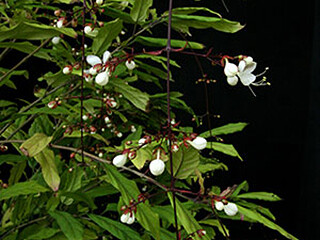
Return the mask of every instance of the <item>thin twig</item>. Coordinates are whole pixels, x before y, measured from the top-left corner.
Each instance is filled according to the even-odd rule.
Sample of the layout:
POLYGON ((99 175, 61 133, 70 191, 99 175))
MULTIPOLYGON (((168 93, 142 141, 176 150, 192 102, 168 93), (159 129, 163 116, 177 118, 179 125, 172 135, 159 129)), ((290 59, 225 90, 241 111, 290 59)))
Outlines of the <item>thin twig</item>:
POLYGON ((51 40, 49 39, 46 40, 33 51, 25 57, 17 64, 7 72, 3 75, 0 78, 0 82, 2 81, 10 74, 21 65, 25 62, 36 53, 45 45, 51 40))

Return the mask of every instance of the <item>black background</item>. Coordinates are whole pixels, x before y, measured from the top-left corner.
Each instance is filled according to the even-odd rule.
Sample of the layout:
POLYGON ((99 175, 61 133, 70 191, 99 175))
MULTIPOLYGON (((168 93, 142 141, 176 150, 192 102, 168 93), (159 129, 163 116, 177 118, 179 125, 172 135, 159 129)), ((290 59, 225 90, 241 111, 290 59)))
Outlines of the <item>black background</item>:
MULTIPOLYGON (((213 180, 225 187, 245 180, 249 181, 251 191, 270 191, 282 197, 283 201, 267 205, 276 215, 278 224, 300 239, 320 239, 318 219, 319 215, 319 181, 318 177, 320 152, 317 134, 319 130, 319 101, 318 97, 319 85, 318 67, 319 63, 319 5, 314 1, 295 2, 287 0, 278 1, 232 0, 225 0, 229 13, 220 0, 203 0, 199 2, 180 0, 174 0, 174 7, 185 5, 196 6, 206 6, 220 13, 226 18, 239 21, 247 27, 235 34, 220 33, 213 30, 192 30, 193 40, 205 43, 206 47, 213 47, 215 54, 239 55, 243 54, 252 56, 258 64, 256 72, 262 72, 266 66, 270 68, 266 75, 272 85, 269 87, 253 88, 258 97, 253 97, 249 90, 240 84, 235 87, 228 86, 220 68, 211 66, 207 61, 201 60, 205 70, 209 77, 218 81, 208 86, 210 111, 221 116, 212 120, 213 126, 218 126, 231 122, 249 122, 248 126, 244 131, 225 138, 226 142, 233 143, 243 158, 244 163, 232 158, 225 160, 231 166, 227 176, 217 174, 213 180)), ((171 88, 184 92, 186 100, 199 115, 205 113, 205 104, 203 84, 194 84, 201 74, 193 58, 174 54, 173 56, 183 68, 174 70, 175 82, 171 88)), ((260 226, 251 227, 244 223, 232 224, 231 239, 284 239, 279 235, 260 226)), ((9 90, 0 94, 6 98, 32 96, 33 86, 25 82, 19 82, 17 87, 24 90, 15 93, 9 90)), ((24 68, 32 67, 31 79, 41 72, 38 62, 32 61, 23 65, 24 68)), ((168 8, 167 0, 154 0, 159 13, 168 8)), ((0 64, 4 67, 13 66, 19 59, 18 53, 17 57, 0 64)), ((165 37, 165 28, 159 28, 157 33, 165 37)), ((187 118, 177 119, 187 123, 191 120, 187 118)), ((208 122, 204 121, 203 130, 208 122)), ((178 34, 173 37, 181 38, 178 34)))

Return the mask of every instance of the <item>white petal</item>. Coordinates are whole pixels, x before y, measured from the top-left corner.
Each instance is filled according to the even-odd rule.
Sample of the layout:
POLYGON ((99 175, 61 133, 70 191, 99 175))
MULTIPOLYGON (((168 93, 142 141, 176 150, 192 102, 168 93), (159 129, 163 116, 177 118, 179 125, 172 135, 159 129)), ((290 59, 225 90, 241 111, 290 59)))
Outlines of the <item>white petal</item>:
POLYGON ((141 138, 141 140, 140 138, 138 142, 139 146, 142 146, 143 145, 142 149, 143 148, 147 147, 147 144, 144 143, 146 143, 146 139, 145 138, 141 138))
POLYGON ((256 62, 252 62, 248 64, 247 63, 243 71, 241 72, 246 73, 250 73, 254 71, 257 65, 257 63, 256 62))
POLYGON ((223 210, 224 208, 224 204, 220 201, 216 201, 215 204, 215 208, 219 211, 223 210))
POLYGON ((88 55, 86 59, 87 62, 92 66, 94 66, 98 64, 101 64, 102 62, 100 58, 94 55, 88 55))
POLYGON ((242 73, 244 74, 239 74, 240 81, 241 81, 243 85, 248 86, 256 80, 256 76, 251 73, 242 73))
POLYGON ((58 45, 61 39, 60 37, 53 37, 51 41, 52 41, 52 43, 56 45, 57 43, 58 45))
POLYGON ((130 217, 130 213, 129 212, 125 214, 123 214, 121 215, 120 220, 122 223, 127 223, 127 221, 128 221, 130 217))
POLYGON ((241 60, 238 65, 238 68, 241 73, 245 68, 246 66, 246 62, 243 60, 241 60))
POLYGON ((135 216, 133 212, 130 214, 132 214, 131 218, 130 216, 126 223, 130 225, 134 223, 135 219, 135 216))
POLYGON ((105 51, 103 55, 103 63, 106 63, 109 59, 111 57, 111 53, 109 51, 105 51))
POLYGON ((224 72, 227 77, 231 77, 235 76, 238 72, 238 68, 235 64, 227 62, 224 69, 224 72))
POLYGON ((237 214, 238 210, 237 205, 233 203, 229 202, 228 204, 224 206, 224 213, 225 211, 226 215, 231 216, 233 216, 237 214))
POLYGON ((97 73, 97 69, 93 67, 92 66, 89 70, 89 74, 94 75, 98 74, 97 73))
POLYGON ((113 160, 112 162, 113 164, 114 165, 117 167, 121 167, 125 165, 127 158, 128 157, 124 154, 123 154, 116 156, 113 160))
POLYGON ((235 86, 238 82, 238 77, 236 76, 232 77, 228 77, 227 80, 228 84, 232 86, 235 86))
POLYGON ((93 30, 91 26, 85 26, 84 29, 85 34, 90 34, 93 30))
POLYGON ((103 86, 107 84, 109 80, 109 73, 106 71, 100 73, 96 76, 95 81, 95 82, 101 86, 103 86))
POLYGON ((154 161, 153 159, 149 165, 149 168, 152 174, 156 176, 160 175, 164 172, 165 166, 164 162, 160 159, 155 159, 154 161))
POLYGON ((243 59, 246 63, 247 64, 251 64, 253 62, 253 58, 250 56, 248 56, 243 59))
POLYGON ((202 149, 206 148, 207 144, 207 142, 205 138, 201 137, 197 137, 192 141, 188 141, 192 146, 198 150, 204 150, 202 149))

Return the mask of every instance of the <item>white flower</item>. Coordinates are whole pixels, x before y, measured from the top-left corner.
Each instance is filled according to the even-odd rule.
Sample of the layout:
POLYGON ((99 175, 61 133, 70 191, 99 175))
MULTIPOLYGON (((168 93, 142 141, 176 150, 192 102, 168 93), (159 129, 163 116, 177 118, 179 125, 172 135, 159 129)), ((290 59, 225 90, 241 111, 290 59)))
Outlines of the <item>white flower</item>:
POLYGON ((125 64, 129 71, 130 69, 130 71, 133 70, 135 67, 135 62, 132 60, 129 61, 128 59, 125 63, 125 64))
POLYGON ((57 22, 56 24, 57 28, 62 28, 64 24, 65 20, 64 18, 60 18, 57 22))
POLYGON ((116 134, 118 138, 120 138, 124 135, 120 132, 116 132, 118 133, 116 134))
POLYGON ((110 73, 109 69, 104 66, 111 56, 111 54, 109 51, 105 51, 103 55, 102 60, 98 57, 94 55, 88 55, 86 59, 86 61, 93 67, 89 69, 89 73, 92 75, 97 75, 95 79, 96 83, 102 86, 106 85, 108 83, 109 79, 110 73))
POLYGON ((130 125, 132 126, 130 128, 131 132, 136 132, 136 129, 134 125, 130 125))
POLYGON ((130 216, 126 223, 130 225, 134 223, 135 219, 135 216, 133 212, 130 214, 133 216, 130 216))
POLYGON ((110 123, 111 121, 109 117, 105 117, 104 120, 106 124, 110 123))
POLYGON ((86 34, 90 34, 93 30, 91 26, 88 25, 84 27, 84 33, 86 34))
POLYGON ((127 155, 123 154, 119 155, 118 155, 115 157, 114 158, 112 162, 114 166, 115 165, 117 167, 121 167, 125 165, 127 159, 127 155))
POLYGON ((96 4, 98 5, 102 5, 103 4, 103 0, 96 0, 96 4))
POLYGON ((160 159, 155 159, 150 162, 149 167, 150 170, 153 175, 158 176, 162 174, 164 172, 165 166, 164 162, 160 159))
POLYGON ((52 40, 51 40, 54 45, 60 44, 59 43, 61 39, 61 38, 57 36, 58 37, 53 37, 52 40))
POLYGON ((253 61, 253 57, 247 56, 249 57, 244 57, 239 63, 237 67, 235 64, 230 63, 226 60, 227 62, 225 66, 224 72, 227 77, 227 81, 229 85, 234 86, 237 84, 239 79, 243 85, 249 87, 249 88, 253 94, 254 95, 255 95, 251 88, 250 89, 250 85, 257 86, 263 86, 268 85, 264 78, 260 81, 259 82, 255 82, 256 78, 264 74, 268 68, 265 69, 265 71, 255 76, 252 72, 256 69, 257 63, 253 61))
POLYGON ((228 204, 224 206, 224 211, 226 214, 226 215, 230 216, 234 216, 238 213, 238 209, 236 204, 229 202, 228 203, 228 204))
POLYGON ((188 140, 189 144, 191 145, 198 150, 204 150, 202 149, 206 148, 207 144, 207 142, 205 138, 201 137, 197 137, 192 141, 188 140))
POLYGON ((88 116, 87 115, 83 115, 82 117, 83 121, 87 121, 88 120, 88 116))
POLYGON ((224 209, 224 205, 223 202, 219 201, 216 201, 215 204, 215 208, 219 211, 223 210, 224 209))

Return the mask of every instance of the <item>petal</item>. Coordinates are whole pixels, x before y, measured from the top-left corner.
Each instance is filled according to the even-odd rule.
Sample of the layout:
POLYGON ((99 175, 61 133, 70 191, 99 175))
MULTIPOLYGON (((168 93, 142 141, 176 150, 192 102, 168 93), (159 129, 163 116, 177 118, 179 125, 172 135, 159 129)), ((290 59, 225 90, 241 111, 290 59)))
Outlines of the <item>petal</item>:
POLYGON ((240 72, 243 72, 246 66, 246 62, 243 60, 242 59, 239 63, 238 68, 240 72))
POLYGON ((253 82, 256 80, 256 76, 254 74, 248 73, 243 74, 245 73, 241 74, 239 74, 240 81, 241 81, 243 85, 248 86, 253 82))
POLYGON ((238 68, 235 64, 227 62, 224 69, 224 72, 227 77, 231 77, 235 76, 238 72, 238 68))
POLYGON ((234 216, 238 213, 238 209, 236 204, 229 202, 228 204, 224 206, 224 211, 226 214, 226 215, 230 216, 234 216))
POLYGON ((235 86, 238 82, 238 77, 236 76, 232 77, 228 77, 227 80, 228 84, 232 86, 235 86))
POLYGON ((89 64, 92 66, 94 66, 98 64, 101 64, 102 62, 100 58, 94 55, 88 55, 86 59, 86 60, 88 63, 89 64))
POLYGON ((248 64, 247 63, 243 71, 241 72, 246 73, 250 73, 254 71, 257 65, 257 63, 256 62, 252 62, 248 64))
POLYGON ((109 51, 105 51, 103 55, 103 62, 104 64, 108 61, 111 56, 111 53, 109 51))
POLYGON ((109 79, 109 73, 106 71, 100 73, 96 76, 95 81, 96 83, 102 86, 106 85, 108 83, 109 79))

